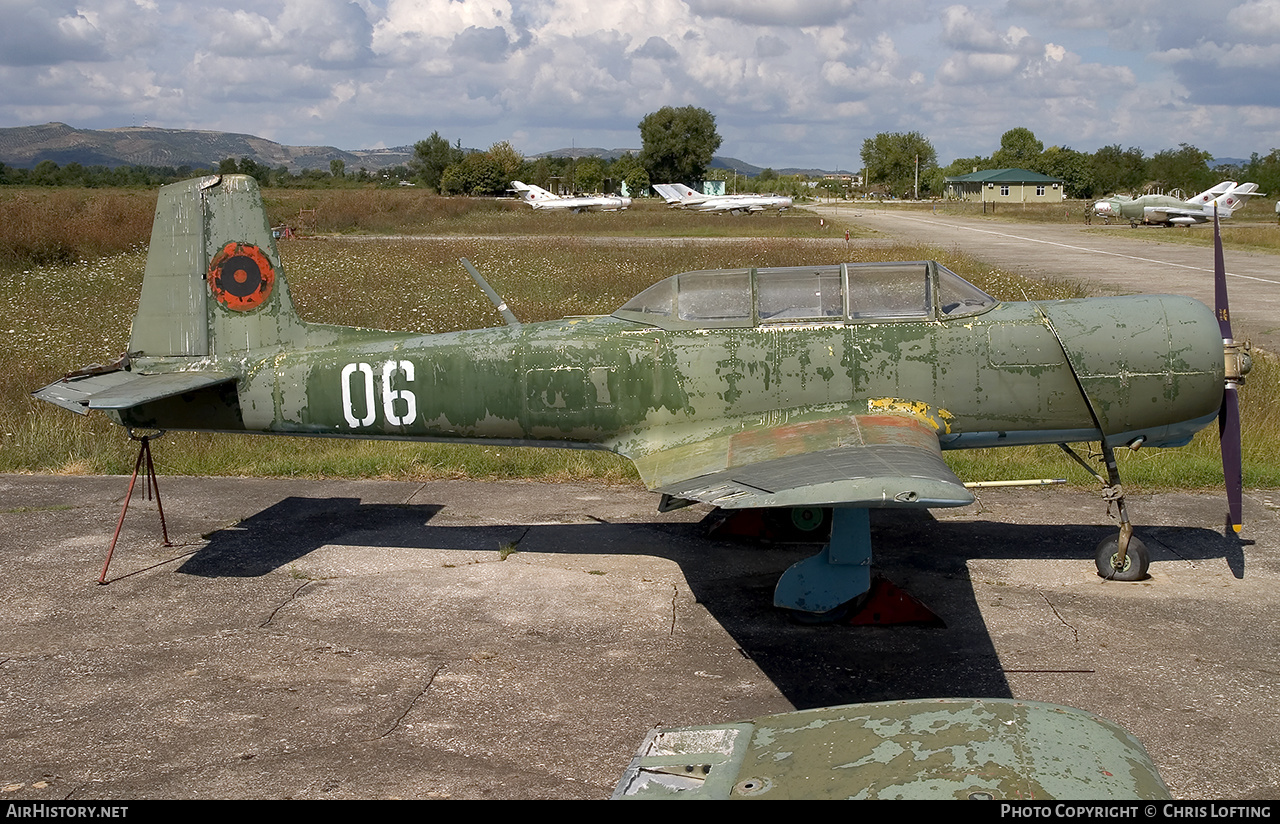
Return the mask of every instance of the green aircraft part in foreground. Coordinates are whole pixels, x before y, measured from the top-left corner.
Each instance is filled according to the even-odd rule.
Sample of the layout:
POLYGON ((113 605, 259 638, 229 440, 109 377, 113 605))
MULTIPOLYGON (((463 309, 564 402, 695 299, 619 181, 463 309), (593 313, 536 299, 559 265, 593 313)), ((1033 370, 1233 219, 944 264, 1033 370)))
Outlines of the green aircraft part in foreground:
MULTIPOLYGON (((246 176, 211 176, 162 188, 139 306, 126 358, 111 367, 80 370, 35 394, 79 413, 98 408, 129 428, 414 440, 468 441, 610 450, 630 458, 667 507, 697 500, 723 507, 837 507, 831 550, 783 577, 777 604, 822 613, 860 593, 869 553, 867 507, 960 507, 974 498, 942 460, 941 449, 1096 440, 1103 442, 1112 487, 1119 488, 1110 449, 1120 445, 1179 446, 1217 415, 1223 398, 1224 352, 1213 312, 1193 299, 1167 295, 1017 303, 1000 303, 934 261, 687 272, 656 283, 610 316, 564 320, 431 335, 314 324, 297 318, 255 183, 246 176)), ((1108 551, 1123 567, 1128 543, 1122 497, 1120 552, 1108 551)))
POLYGON ((653 729, 645 738, 615 789, 613 799, 707 799, 711 800, 862 799, 1069 800, 1098 801, 1171 799, 1169 792, 1141 742, 1118 726, 1089 712, 1052 704, 1012 700, 956 698, 872 703, 803 710, 727 725, 653 729))

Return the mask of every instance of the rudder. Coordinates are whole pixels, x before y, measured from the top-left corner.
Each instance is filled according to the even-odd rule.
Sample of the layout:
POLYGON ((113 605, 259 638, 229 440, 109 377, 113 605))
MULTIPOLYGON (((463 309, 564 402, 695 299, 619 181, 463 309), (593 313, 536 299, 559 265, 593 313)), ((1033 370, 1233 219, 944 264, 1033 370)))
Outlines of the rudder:
POLYGON ((130 339, 130 357, 206 357, 295 343, 306 337, 303 326, 295 314, 256 181, 245 175, 212 175, 160 188, 141 296, 130 339))

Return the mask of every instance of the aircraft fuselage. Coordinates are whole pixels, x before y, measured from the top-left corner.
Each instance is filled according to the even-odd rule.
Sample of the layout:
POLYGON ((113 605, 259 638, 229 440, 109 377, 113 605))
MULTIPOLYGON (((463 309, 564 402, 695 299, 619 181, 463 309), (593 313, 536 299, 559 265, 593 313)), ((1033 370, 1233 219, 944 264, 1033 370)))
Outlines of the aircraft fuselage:
MULTIPOLYGON (((1221 399, 1222 369, 1214 315, 1199 302, 1176 295, 1001 304, 982 314, 949 320, 756 324, 743 328, 668 330, 614 317, 580 318, 522 326, 420 335, 308 325, 327 345, 252 353, 216 366, 240 373, 238 392, 216 389, 147 404, 122 413, 126 425, 191 430, 209 429, 336 437, 479 441, 610 449, 640 462, 649 453, 746 429, 908 408, 934 425, 943 449, 1098 439, 1094 415, 1111 443, 1126 443, 1143 436, 1149 445, 1179 445, 1214 417, 1221 399)), ((165 369, 169 359, 140 359, 133 370, 165 369)))

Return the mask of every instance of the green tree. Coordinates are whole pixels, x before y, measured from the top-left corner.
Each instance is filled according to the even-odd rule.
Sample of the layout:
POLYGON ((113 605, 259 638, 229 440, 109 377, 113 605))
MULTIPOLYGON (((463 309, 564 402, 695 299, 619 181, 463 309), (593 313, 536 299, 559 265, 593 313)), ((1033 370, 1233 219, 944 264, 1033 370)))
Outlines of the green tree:
POLYGON ((238 169, 240 174, 248 175, 254 177, 260 186, 270 186, 270 180, 271 170, 268 166, 259 163, 248 157, 242 157, 239 162, 238 169))
POLYGON ((1280 149, 1273 148, 1267 156, 1260 156, 1256 151, 1252 154, 1250 159, 1241 170, 1241 182, 1255 182, 1259 187, 1260 191, 1271 193, 1273 198, 1280 196, 1280 149))
POLYGON ((339 158, 335 158, 330 161, 330 175, 336 180, 345 178, 345 162, 339 158))
POLYGON ((1165 150, 1155 154, 1147 164, 1147 176, 1151 183, 1167 191, 1176 188, 1182 189, 1187 198, 1208 188, 1215 182, 1214 176, 1207 165, 1212 155, 1183 142, 1178 149, 1165 150))
POLYGON ((1135 146, 1123 151, 1118 143, 1100 148, 1095 152, 1091 159, 1092 176, 1095 194, 1126 192, 1132 193, 1140 189, 1146 178, 1146 161, 1141 149, 1135 146))
POLYGON ((880 133, 864 140, 861 155, 866 174, 866 185, 871 186, 885 186, 889 192, 905 197, 914 191, 917 162, 923 191, 927 191, 925 184, 930 171, 937 166, 935 150, 927 139, 918 132, 903 133, 880 133))
POLYGON ((579 159, 575 165, 573 187, 575 191, 588 192, 600 192, 606 175, 604 162, 598 157, 590 156, 579 159))
POLYGON ((511 180, 517 179, 524 162, 524 154, 507 141, 493 143, 487 153, 495 162, 501 170, 502 175, 508 184, 511 180))
POLYGON ((1024 127, 1016 127, 1005 132, 1001 138, 1001 148, 992 155, 993 168, 1019 168, 1035 171, 1043 171, 1038 167, 1044 149, 1043 143, 1037 139, 1032 131, 1024 127))
POLYGON ((638 196, 647 195, 650 185, 650 179, 643 167, 637 165, 626 173, 623 179, 627 189, 631 196, 638 196))
POLYGON ((443 194, 461 194, 483 196, 494 196, 504 192, 510 180, 504 178, 501 165, 487 152, 472 152, 464 157, 461 161, 446 168, 442 174, 439 189, 443 194))
POLYGON ((1050 176, 1061 178, 1064 182, 1065 194, 1071 197, 1090 198, 1094 196, 1093 170, 1088 156, 1067 147, 1052 146, 1042 152, 1039 171, 1050 176))
POLYGON ((608 167, 608 176, 615 180, 626 180, 631 173, 637 169, 643 168, 637 158, 628 151, 610 163, 608 167))
POLYGON ((666 107, 645 116, 639 124, 642 142, 640 161, 651 179, 660 182, 694 182, 702 178, 722 140, 716 130, 714 116, 707 110, 690 106, 680 108, 666 107))
POLYGON ((451 146, 437 131, 433 131, 428 139, 417 142, 414 147, 414 156, 409 162, 409 166, 414 176, 419 183, 441 191, 441 179, 446 168, 463 160, 464 154, 460 147, 451 146))

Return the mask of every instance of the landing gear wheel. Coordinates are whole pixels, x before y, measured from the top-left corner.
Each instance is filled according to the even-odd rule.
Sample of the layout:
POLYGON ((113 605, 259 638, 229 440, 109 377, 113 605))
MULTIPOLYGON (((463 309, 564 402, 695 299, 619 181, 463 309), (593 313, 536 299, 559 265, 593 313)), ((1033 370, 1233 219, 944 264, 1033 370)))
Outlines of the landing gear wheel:
POLYGON ((1124 565, 1117 570, 1116 566, 1119 544, 1119 535, 1113 535, 1098 544, 1095 558, 1098 575, 1106 580, 1129 581, 1138 581, 1147 578, 1150 560, 1149 549, 1135 536, 1130 537, 1124 565))

